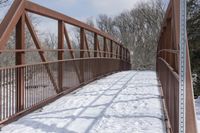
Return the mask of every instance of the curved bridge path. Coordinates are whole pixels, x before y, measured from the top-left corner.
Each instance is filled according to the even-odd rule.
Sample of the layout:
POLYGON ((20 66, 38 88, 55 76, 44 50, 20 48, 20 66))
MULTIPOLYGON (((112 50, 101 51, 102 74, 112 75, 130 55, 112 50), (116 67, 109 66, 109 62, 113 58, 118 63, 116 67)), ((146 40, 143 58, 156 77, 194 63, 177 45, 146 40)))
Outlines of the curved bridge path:
POLYGON ((156 72, 150 71, 125 71, 123 72, 116 73, 91 83, 73 92, 38 110, 22 118, 17 121, 2 128, 1 131, 4 133, 45 133, 49 132, 54 133, 89 133, 87 132, 96 133, 165 133, 166 131, 162 99, 160 95, 160 87, 159 83, 157 79, 156 72))

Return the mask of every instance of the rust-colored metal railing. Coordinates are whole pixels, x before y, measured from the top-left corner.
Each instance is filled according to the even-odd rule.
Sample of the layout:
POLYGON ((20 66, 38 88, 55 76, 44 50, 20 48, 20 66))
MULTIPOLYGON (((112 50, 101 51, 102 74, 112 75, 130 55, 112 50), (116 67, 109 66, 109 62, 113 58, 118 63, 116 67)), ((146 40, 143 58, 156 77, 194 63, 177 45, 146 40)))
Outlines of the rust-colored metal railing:
MULTIPOLYGON (((157 53, 157 72, 160 79, 164 95, 164 97, 168 114, 169 121, 168 130, 170 132, 178 133, 179 131, 179 69, 180 71, 179 64, 179 48, 180 48, 179 44, 180 32, 180 1, 178 0, 171 0, 167 10, 159 40, 158 48, 157 53)), ((186 75, 186 133, 197 133, 197 129, 195 111, 194 103, 193 90, 191 74, 190 66, 190 62, 188 46, 187 47, 187 52, 186 75)))
POLYGON ((0 67, 0 125, 11 121, 52 101, 62 95, 70 92, 76 88, 100 77, 117 71, 126 70, 130 69, 130 55, 129 50, 107 34, 98 30, 70 17, 64 15, 31 2, 24 0, 15 0, 7 14, 0 25, 0 54, 12 52, 15 54, 15 66, 0 67), (27 14, 28 12, 56 20, 58 23, 58 42, 57 49, 44 49, 28 15, 27 14), (80 49, 73 49, 73 46, 68 34, 65 24, 73 25, 80 29, 80 49), (27 64, 25 61, 26 58, 25 53, 32 52, 38 53, 42 62, 39 62, 31 64, 27 64), (25 25, 30 33, 36 49, 26 49, 25 36, 25 25), (10 50, 6 49, 6 45, 9 39, 9 36, 14 29, 16 33, 15 37, 16 41, 14 50, 10 50), (48 61, 45 53, 50 51, 57 53, 57 61, 48 61), (93 33, 93 49, 90 49, 88 45, 88 39, 86 33, 87 32, 93 33), (66 59, 64 56, 65 53, 69 53, 72 59, 66 59), (100 44, 99 37, 103 38, 103 43, 100 44), (76 57, 77 51, 80 56, 76 57), (68 48, 64 48, 66 44, 68 48), (64 43, 65 39, 67 43, 64 43))

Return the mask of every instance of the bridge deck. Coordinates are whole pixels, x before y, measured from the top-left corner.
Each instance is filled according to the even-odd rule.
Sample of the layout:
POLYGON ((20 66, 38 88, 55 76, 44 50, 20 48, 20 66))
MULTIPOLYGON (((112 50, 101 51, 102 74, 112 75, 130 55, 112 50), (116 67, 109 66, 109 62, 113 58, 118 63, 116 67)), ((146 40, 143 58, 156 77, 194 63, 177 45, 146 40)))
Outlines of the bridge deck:
POLYGON ((125 72, 120 72, 106 77, 97 81, 91 83, 81 88, 76 91, 61 98, 37 111, 26 116, 13 123, 6 126, 2 128, 2 132, 23 133, 21 132, 36 133, 55 132, 59 133, 76 132, 88 132, 115 133, 161 133, 165 132, 165 125, 163 113, 162 101, 160 95, 159 89, 159 85, 157 80, 156 73, 151 71, 127 71, 125 72))

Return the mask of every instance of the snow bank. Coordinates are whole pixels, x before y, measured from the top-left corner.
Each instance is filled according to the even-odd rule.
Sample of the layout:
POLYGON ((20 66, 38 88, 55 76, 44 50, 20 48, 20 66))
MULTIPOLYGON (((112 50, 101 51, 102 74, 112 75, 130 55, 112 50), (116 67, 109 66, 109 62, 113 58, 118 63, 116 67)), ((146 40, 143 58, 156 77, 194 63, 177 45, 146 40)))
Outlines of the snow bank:
POLYGON ((85 86, 61 98, 37 111, 30 114, 22 118, 17 121, 2 128, 2 133, 45 133, 49 132, 54 133, 125 133, 166 133, 162 105, 161 101, 156 73, 151 71, 143 71, 139 72, 133 71, 127 71, 125 72, 120 72, 96 81, 85 86))
POLYGON ((197 120, 198 132, 200 133, 200 95, 197 100, 196 98, 195 104, 196 102, 196 108, 197 120))

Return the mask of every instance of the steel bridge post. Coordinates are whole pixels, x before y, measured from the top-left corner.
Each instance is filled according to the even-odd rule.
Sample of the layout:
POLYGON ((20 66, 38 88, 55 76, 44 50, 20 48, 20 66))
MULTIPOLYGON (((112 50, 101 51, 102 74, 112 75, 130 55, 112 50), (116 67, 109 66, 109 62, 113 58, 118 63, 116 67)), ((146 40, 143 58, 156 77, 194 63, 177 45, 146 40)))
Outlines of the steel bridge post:
MULTIPOLYGON (((24 71, 24 67, 19 67, 21 68, 16 68, 16 89, 17 93, 16 100, 16 111, 19 112, 24 109, 24 96, 25 86, 24 71)), ((23 14, 19 20, 16 26, 16 50, 24 50, 25 48, 25 15, 23 14)), ((25 64, 25 53, 23 52, 16 52, 16 65, 21 65, 25 64)))
MULTIPOLYGON (((84 52, 85 48, 84 50, 85 38, 85 33, 84 28, 81 28, 80 31, 80 58, 84 58, 84 52)), ((84 82, 84 60, 81 60, 80 65, 80 70, 81 82, 84 82)))
POLYGON ((114 41, 110 40, 110 56, 112 59, 113 55, 113 42, 114 41))
POLYGON ((64 51, 60 50, 63 49, 64 49, 64 25, 63 21, 59 20, 58 23, 58 61, 61 61, 61 62, 58 63, 58 87, 60 92, 62 91, 63 87, 63 67, 64 69, 63 65, 64 65, 62 61, 63 59, 64 59, 64 51))
POLYGON ((94 57, 97 57, 97 43, 98 39, 97 41, 98 38, 97 33, 94 33, 94 57))
POLYGON ((103 54, 105 58, 107 54, 106 51, 107 53, 106 47, 107 49, 107 44, 106 37, 104 37, 104 47, 103 48, 104 54, 103 54))

